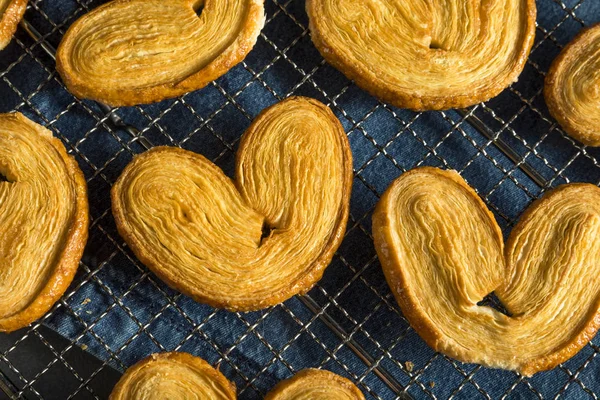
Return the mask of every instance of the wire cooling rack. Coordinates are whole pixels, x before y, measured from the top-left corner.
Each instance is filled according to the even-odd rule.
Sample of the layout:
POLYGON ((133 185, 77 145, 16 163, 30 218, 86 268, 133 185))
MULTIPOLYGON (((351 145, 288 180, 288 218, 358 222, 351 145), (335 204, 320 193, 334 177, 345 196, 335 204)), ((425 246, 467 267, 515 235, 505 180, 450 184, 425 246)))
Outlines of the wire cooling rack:
POLYGON ((20 111, 54 131, 81 165, 88 181, 91 211, 90 240, 77 277, 67 293, 43 319, 18 332, 0 336, 0 398, 105 398, 123 370, 151 352, 181 350, 204 357, 236 383, 240 399, 261 398, 275 383, 306 367, 324 367, 351 378, 369 398, 598 398, 600 370, 599 349, 594 340, 573 359, 553 370, 527 379, 515 373, 459 363, 429 349, 403 318, 384 280, 372 243, 369 220, 376 202, 389 183, 406 170, 423 164, 457 169, 481 194, 506 234, 529 203, 555 185, 578 180, 600 184, 600 151, 580 145, 565 135, 549 115, 543 101, 542 89, 545 72, 562 47, 583 27, 600 19, 597 0, 578 1, 538 0, 537 39, 521 79, 495 99, 464 110, 418 113, 397 109, 370 97, 326 63, 311 44, 303 0, 266 0, 267 23, 253 52, 228 74, 203 90, 154 105, 116 109, 72 97, 55 73, 54 50, 71 22, 104 1, 68 0, 33 0, 12 43, 0 56, 0 112, 20 111), (323 279, 310 293, 257 313, 229 313, 198 304, 170 290, 140 264, 117 233, 110 213, 109 188, 132 157, 155 145, 180 146, 206 155, 230 174, 240 135, 262 108, 291 95, 305 95, 319 99, 330 106, 343 123, 353 148, 355 173, 350 220, 344 241, 323 279))

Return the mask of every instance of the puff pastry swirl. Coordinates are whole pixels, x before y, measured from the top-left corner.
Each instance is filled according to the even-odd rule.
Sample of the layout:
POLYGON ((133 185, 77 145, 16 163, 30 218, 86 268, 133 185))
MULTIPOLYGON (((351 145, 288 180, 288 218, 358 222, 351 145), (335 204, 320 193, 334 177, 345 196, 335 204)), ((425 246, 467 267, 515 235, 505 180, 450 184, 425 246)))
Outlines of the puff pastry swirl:
POLYGON ((469 106, 492 98, 517 79, 523 68, 534 40, 536 7, 534 0, 337 0, 307 0, 307 10, 310 20, 310 29, 313 41, 325 59, 368 92, 398 107, 419 110, 443 109, 469 106))
POLYGON ((18 24, 22 18, 27 6, 27 0, 0 0, 0 50, 4 49, 9 43, 13 35, 16 31, 18 24))
POLYGON ((281 382, 266 395, 265 400, 364 400, 364 396, 360 390, 349 380, 326 370, 312 369, 306 369, 298 373, 292 377, 281 382))
MULTIPOLYGON (((171 400, 188 399, 234 400, 237 398, 234 384, 230 382, 217 370, 213 368, 204 360, 186 353, 173 352, 156 354, 150 356, 128 369, 111 393, 110 400, 140 400, 167 399, 171 400)), ((364 400, 362 393, 348 380, 328 371, 314 369, 302 370, 290 379, 281 382, 266 396, 264 400, 364 400)))
POLYGON ((402 175, 388 188, 377 206, 373 219, 373 231, 377 252, 388 282, 404 314, 423 339, 436 350, 466 362, 480 363, 486 366, 515 370, 527 376, 551 368, 575 355, 595 334, 599 327, 600 271, 600 188, 589 184, 569 184, 553 190, 531 205, 514 228, 505 246, 499 226, 484 203, 457 173, 430 168, 419 168, 402 175), (512 316, 505 315, 489 307, 476 305, 493 290, 512 316))
POLYGON ((545 80, 545 98, 550 112, 568 134, 586 145, 600 147, 600 23, 590 28, 584 30, 572 41, 565 47, 553 63, 545 80))
POLYGON ((200 302, 232 310, 256 310, 280 303, 296 294, 308 291, 321 277, 342 239, 349 212, 349 199, 353 174, 349 143, 341 125, 329 108, 315 100, 304 98, 290 98, 263 111, 244 134, 237 155, 236 182, 230 180, 222 171, 203 156, 177 148, 162 147, 153 149, 137 157, 126 168, 112 190, 113 211, 119 231, 138 258, 169 285, 200 302))
POLYGON ((74 23, 64 36, 57 53, 57 69, 69 90, 78 97, 92 99, 114 106, 124 106, 155 102, 201 88, 222 75, 242 60, 253 47, 264 24, 263 0, 114 0, 87 14, 74 23), (195 11, 203 6, 200 17, 195 11))
POLYGON ((5 178, 0 180, 0 331, 12 331, 23 327, 44 315, 65 291, 75 275, 87 239, 88 208, 85 179, 76 162, 67 154, 63 145, 58 139, 53 138, 51 132, 27 119, 22 114, 0 114, 0 175, 5 178))
POLYGON ((189 399, 236 400, 235 386, 217 370, 205 361, 186 353, 173 352, 167 353, 153 354, 130 368, 126 371, 113 390, 110 396, 109 400, 146 400, 161 399, 180 400, 189 399))

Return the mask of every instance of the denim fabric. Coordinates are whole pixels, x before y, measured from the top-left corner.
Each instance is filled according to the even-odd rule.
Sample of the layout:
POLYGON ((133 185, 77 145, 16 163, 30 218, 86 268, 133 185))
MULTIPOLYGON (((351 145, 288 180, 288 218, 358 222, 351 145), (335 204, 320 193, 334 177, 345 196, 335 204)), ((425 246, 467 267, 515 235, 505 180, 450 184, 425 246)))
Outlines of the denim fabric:
MULTIPOLYGON (((111 123, 97 103, 77 100, 66 91, 55 71, 54 60, 22 30, 0 57, 0 112, 18 110, 51 129, 61 138, 88 178, 92 222, 89 241, 80 271, 63 302, 43 322, 116 368, 123 369, 153 352, 177 349, 199 355, 215 365, 219 361, 222 372, 237 385, 241 399, 259 399, 278 381, 305 367, 323 367, 353 379, 368 398, 392 399, 397 396, 381 377, 387 373, 414 398, 503 398, 552 398, 558 394, 570 399, 586 399, 592 391, 600 392, 600 364, 595 345, 589 345, 560 367, 525 380, 514 373, 459 363, 431 351, 402 316, 386 284, 370 236, 372 211, 382 191, 404 171, 423 164, 459 170, 491 206, 505 235, 531 201, 548 189, 562 183, 583 181, 597 184, 600 180, 600 150, 585 148, 565 136, 548 113, 541 93, 545 71, 562 47, 584 26, 600 20, 600 1, 538 0, 538 25, 535 47, 519 81, 496 98, 468 110, 469 120, 457 111, 416 113, 382 104, 325 63, 310 41, 303 0, 266 0, 268 22, 256 46, 246 60, 207 88, 157 104, 115 110, 122 120, 136 127, 151 145, 178 145, 207 156, 231 176, 239 137, 262 109, 291 94, 310 96, 330 105, 347 131, 353 151, 356 174, 347 236, 320 284, 309 293, 310 301, 296 297, 272 309, 239 315, 201 305, 169 289, 137 260, 117 233, 110 210, 109 189, 133 155, 145 151, 142 142, 111 123), (478 130, 478 120, 514 151, 513 161, 478 130), (538 183, 522 170, 528 166, 539 173, 538 183), (357 354, 369 354, 372 359, 364 361, 357 354)), ((25 18, 56 48, 66 28, 80 15, 104 1, 64 0, 33 1, 25 18)))

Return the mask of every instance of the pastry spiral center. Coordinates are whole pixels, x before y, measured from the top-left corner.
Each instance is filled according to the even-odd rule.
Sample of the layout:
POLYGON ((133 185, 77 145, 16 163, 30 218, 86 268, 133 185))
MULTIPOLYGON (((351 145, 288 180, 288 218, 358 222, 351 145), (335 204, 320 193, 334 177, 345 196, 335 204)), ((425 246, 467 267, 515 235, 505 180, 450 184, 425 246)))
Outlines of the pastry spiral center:
POLYGON ((186 353, 163 353, 161 354, 154 354, 128 369, 111 393, 110 400, 159 400, 163 399, 176 400, 235 400, 235 387, 220 373, 203 360, 186 353))
POLYGON ((364 400, 364 396, 353 383, 346 379, 325 370, 307 369, 298 373, 291 378, 281 382, 266 395, 265 400, 364 400))
POLYGON ((134 388, 134 392, 129 394, 129 398, 136 399, 152 400, 169 399, 175 400, 202 399, 225 400, 230 399, 228 392, 229 389, 222 386, 220 381, 215 380, 211 375, 207 375, 191 366, 171 361, 164 361, 160 360, 155 362, 151 367, 143 368, 135 373, 135 375, 130 378, 129 385, 134 388))
POLYGON ((600 25, 596 25, 581 31, 561 52, 552 65, 545 79, 544 95, 550 112, 557 120, 566 132, 586 145, 593 146, 600 146, 600 25))
POLYGON ((569 110, 571 119, 583 124, 584 130, 595 133, 599 132, 600 122, 600 114, 598 111, 600 108, 600 71, 597 66, 600 62, 600 39, 586 45, 587 49, 580 49, 584 53, 577 55, 579 62, 564 65, 564 70, 560 72, 560 79, 565 80, 557 85, 562 89, 561 97, 557 97, 561 106, 569 110))

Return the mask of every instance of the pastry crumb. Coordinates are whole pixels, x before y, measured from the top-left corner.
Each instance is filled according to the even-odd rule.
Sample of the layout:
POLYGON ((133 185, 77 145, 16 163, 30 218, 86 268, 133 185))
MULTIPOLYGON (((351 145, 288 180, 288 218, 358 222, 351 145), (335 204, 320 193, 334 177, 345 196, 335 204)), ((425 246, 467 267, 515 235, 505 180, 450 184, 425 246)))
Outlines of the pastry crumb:
POLYGON ((429 384, 430 388, 434 388, 435 387, 435 383, 434 381, 430 381, 429 384))
POLYGON ((91 315, 92 313, 93 312, 88 310, 87 309, 86 314, 91 315))
POLYGON ((84 351, 88 349, 88 346, 85 344, 81 344, 80 347, 83 351, 84 349, 84 351))
POLYGON ((90 303, 91 301, 91 299, 90 298, 86 298, 86 300, 85 298, 81 304, 82 305, 86 305, 90 303))
POLYGON ((408 372, 412 372, 414 368, 414 363, 410 361, 406 361, 405 363, 405 367, 408 372))

